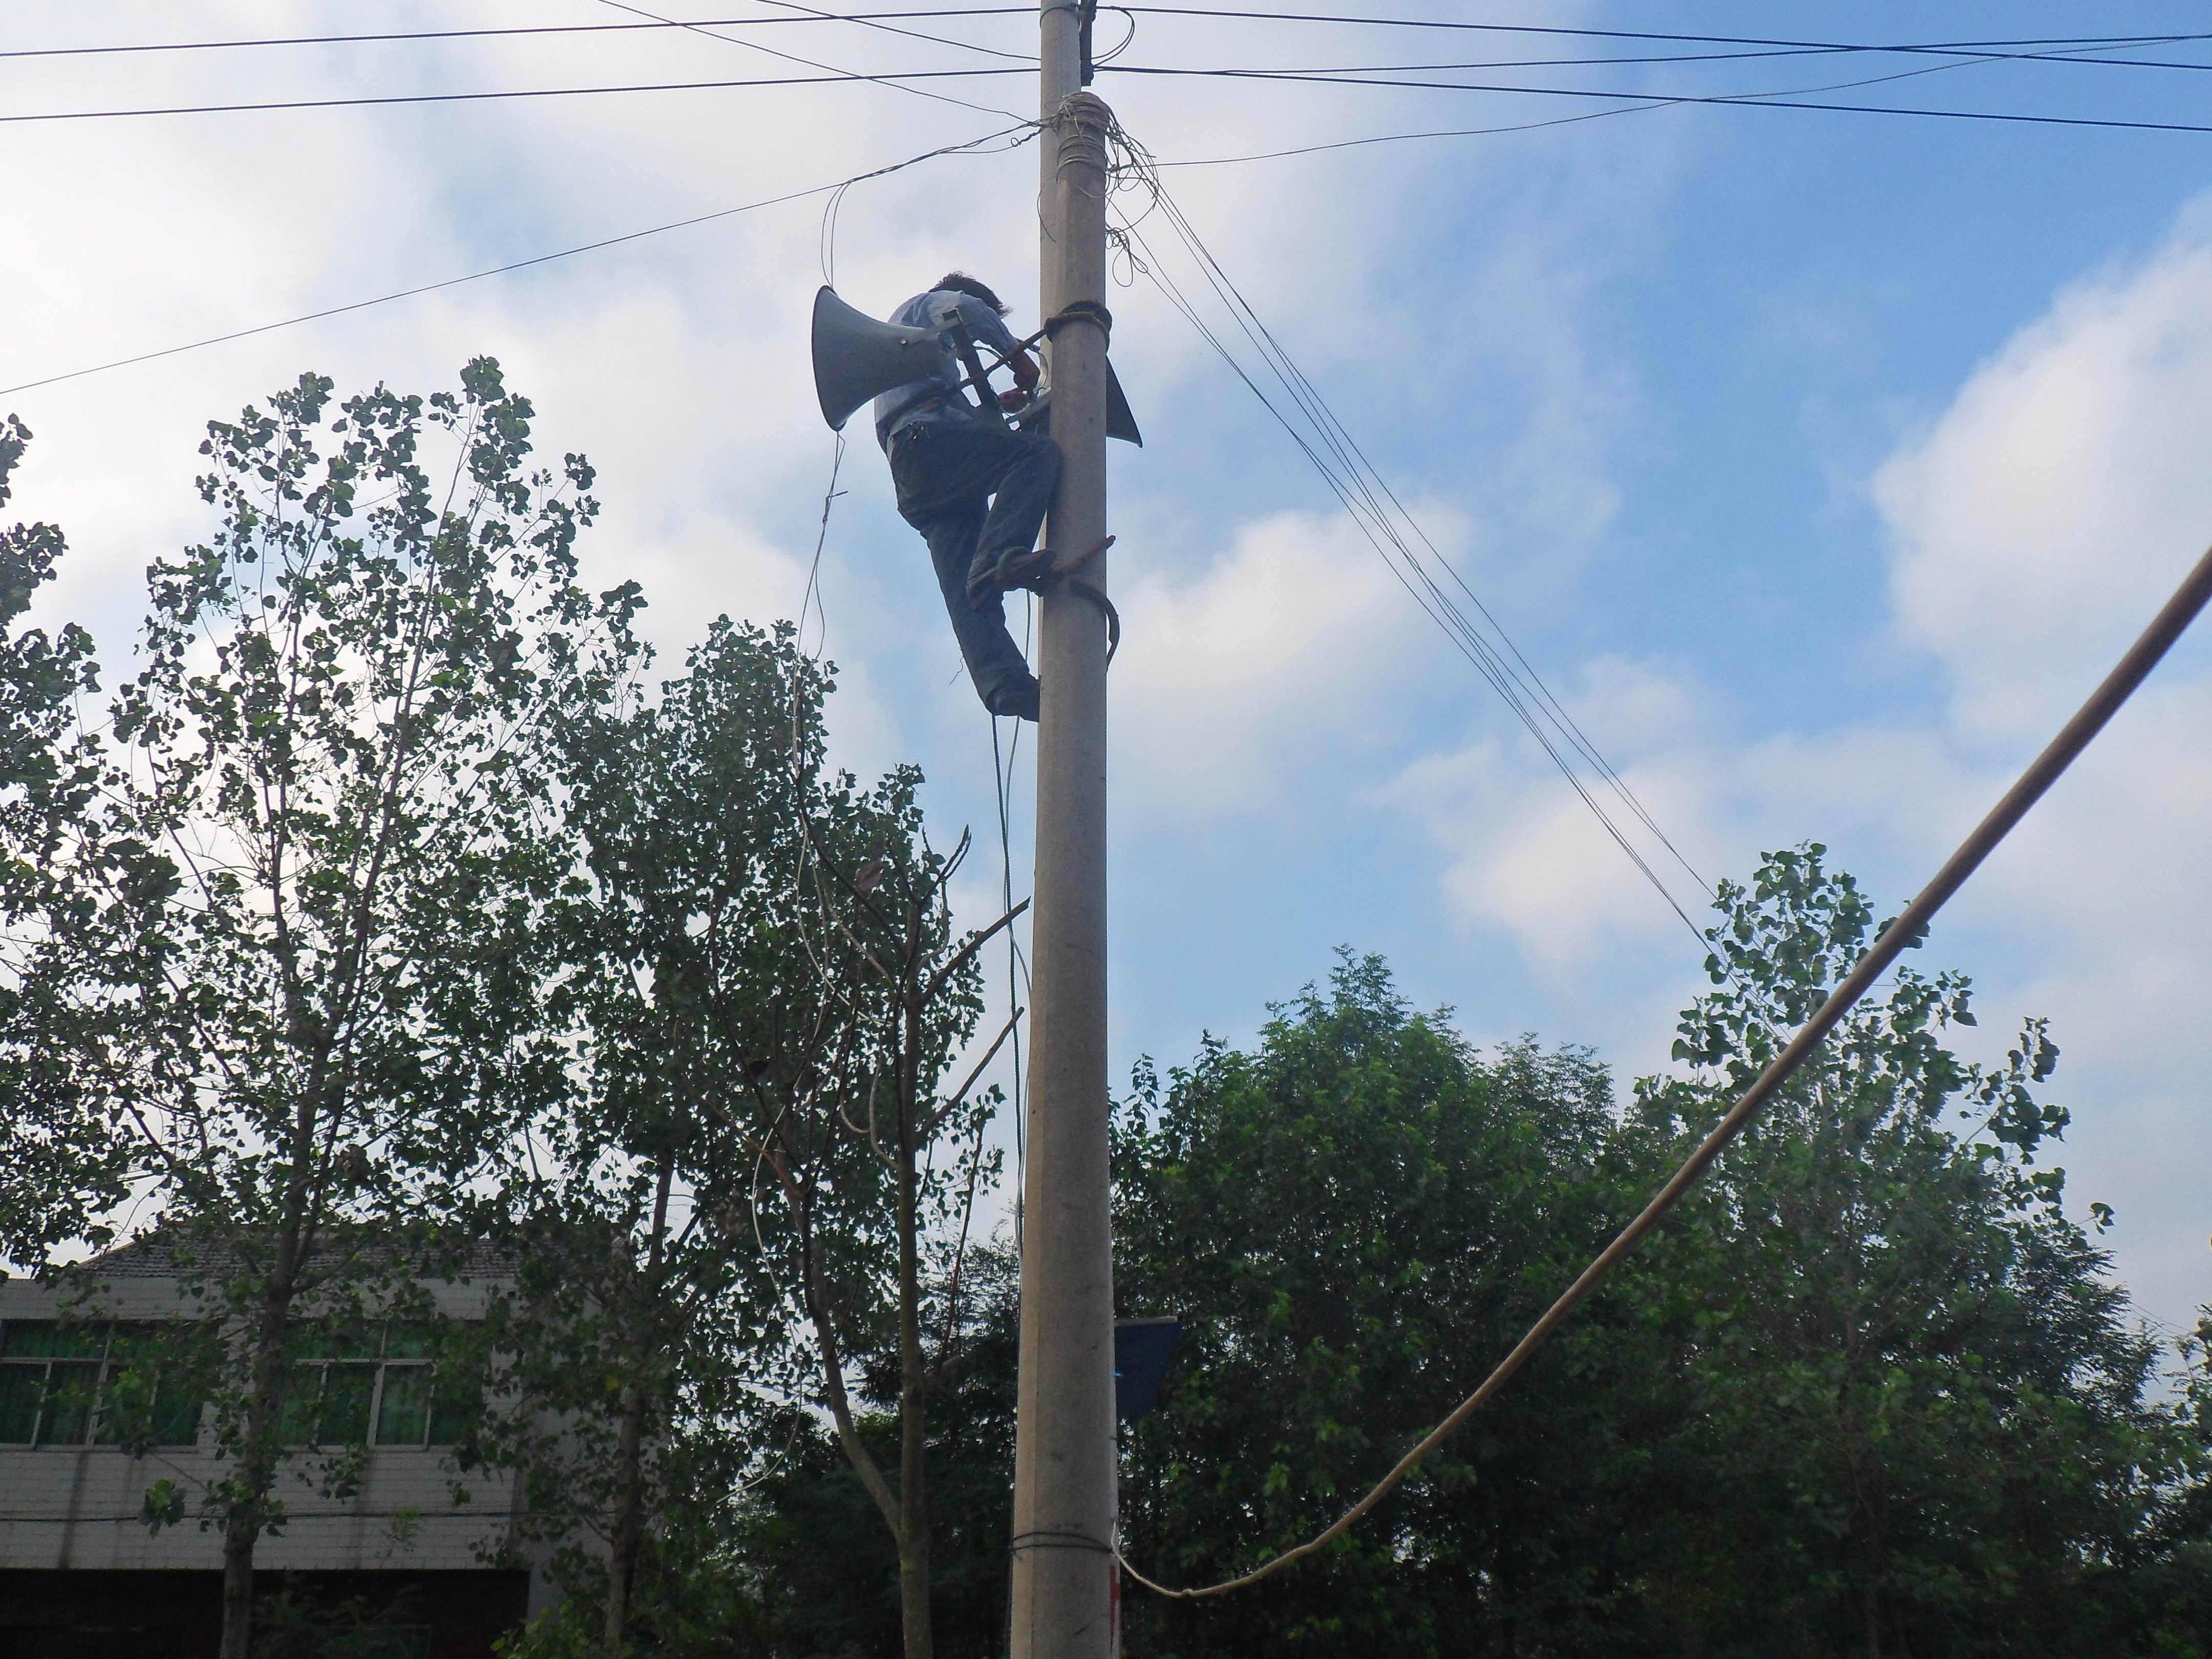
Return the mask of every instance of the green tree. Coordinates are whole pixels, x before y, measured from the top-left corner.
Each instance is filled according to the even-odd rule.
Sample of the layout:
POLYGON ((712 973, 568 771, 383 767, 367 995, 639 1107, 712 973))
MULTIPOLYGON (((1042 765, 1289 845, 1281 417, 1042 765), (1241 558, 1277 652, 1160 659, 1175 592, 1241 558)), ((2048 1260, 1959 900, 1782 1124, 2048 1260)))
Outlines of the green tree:
MULTIPOLYGON (((75 1111, 70 1095, 76 1082, 64 1060, 74 1036, 76 1009, 44 970, 50 934, 81 902, 78 884, 88 878, 80 827, 102 775, 97 746, 77 726, 77 700, 98 692, 99 673, 89 635, 72 623, 55 630, 18 625, 41 587, 56 575, 67 544, 59 527, 41 521, 0 530, 0 1173, 5 1176, 5 1197, 0 1197, 0 1261, 36 1266, 50 1237, 67 1231, 78 1211, 121 1191, 121 1167, 112 1161, 87 1168, 52 1141, 40 1127, 48 1115, 75 1111)), ((33 434, 12 415, 0 423, 0 507, 10 500, 13 477, 33 434)))
MULTIPOLYGON (((2069 1120, 2042 1092, 2059 1058, 2044 1021, 2028 1020, 2001 1062, 1968 1065, 1946 1046, 1950 1030, 1975 1024, 1966 977, 1901 968, 1854 1011, 1712 1174, 1634 1276, 1688 1399, 1654 1452, 1655 1503, 1669 1518, 1651 1560, 1650 1628, 1669 1650, 1717 1654, 2098 1652, 2106 1650, 2127 1577, 2172 1556, 2179 1511, 2203 1499, 2203 1425, 2159 1390, 2160 1346, 2132 1317, 2106 1251, 2063 1212, 2064 1171, 2039 1164, 2069 1120)), ((1673 1157, 1705 1132, 1886 927, 1850 876, 1830 871, 1818 844, 1769 855, 1750 887, 1721 886, 1710 992, 1683 1014, 1674 1054, 1691 1076, 1639 1083, 1628 1129, 1673 1157)))
MULTIPOLYGON (((935 1251, 928 1279, 930 1325, 957 1316, 962 1360, 931 1392, 927 1419, 932 1620, 934 1638, 945 1651, 975 1657, 1005 1651, 1009 1589, 1009 1532, 1019 1319, 1018 1258, 1003 1237, 969 1252, 957 1315, 949 1297, 952 1252, 935 1251)), ((855 1480, 836 1435, 807 1419, 748 1492, 731 1546, 758 1599, 762 1652, 776 1659, 832 1659, 897 1653, 903 1644, 900 1552, 874 1503, 855 1480)), ((896 1342, 880 1340, 872 1351, 850 1357, 856 1374, 856 1430, 872 1455, 888 1464, 900 1456, 900 1364, 896 1342)))
MULTIPOLYGON (((526 1279, 500 1346, 510 1357, 507 1443, 484 1453, 526 1466, 546 1523, 597 1515, 598 1547, 571 1544, 568 1564, 599 1610, 600 1649, 612 1659, 629 1640, 633 1606, 677 1617, 682 1577, 647 1583, 640 1570, 669 1558, 654 1533, 681 1514, 712 1533, 756 1455, 817 1408, 898 1549, 908 1652, 927 1654, 931 1638, 926 1402, 957 1349, 958 1325, 931 1320, 924 1255, 948 1230, 954 1298, 966 1219, 994 1165, 981 1140, 991 1099, 936 1086, 978 1012, 974 939, 956 939, 943 893, 959 861, 928 847, 908 768, 868 790, 824 769, 823 709, 830 674, 796 650, 787 624, 769 633, 723 620, 653 702, 578 725, 563 752, 563 791, 585 858, 549 933, 548 1005, 577 1045, 577 1088, 544 1123, 538 1163, 514 1175, 526 1279), (849 1385, 887 1340, 896 1355, 898 1443, 887 1459, 849 1385)), ((542 1639, 573 1640, 573 1615, 542 1639)))
MULTIPOLYGON (((1998 1063, 1971 1065, 1947 1045, 1973 1018, 1964 977, 1899 970, 1863 1004, 1691 1198, 1486 1411, 1345 1540, 1261 1586, 1217 1601, 1127 1603, 1131 1646, 1151 1653, 1754 1654, 2201 1653, 2208 1585, 2208 1382, 2201 1337, 2185 1348, 2188 1372, 2162 1378, 2159 1345, 2133 1318, 2103 1249, 2063 1212, 2063 1175, 2044 1162, 2067 1116, 2044 1095, 2057 1051, 2036 1020, 1998 1063)), ((1158 1413, 1128 1434, 1123 1469, 1127 1548, 1149 1573, 1185 1584, 1230 1577, 1320 1529, 1465 1395, 1859 958, 1879 927, 1863 895, 1813 847, 1770 856, 1751 886, 1721 889, 1711 993, 1682 1015, 1677 1078, 1645 1079, 1624 1112, 1587 1056, 1516 1045, 1478 1057, 1442 1018, 1412 1014, 1375 961, 1345 960, 1329 988, 1279 1010, 1250 1055, 1210 1042, 1188 1071, 1139 1069, 1117 1145, 1117 1280, 1127 1313, 1181 1313, 1188 1333, 1158 1413)))
MULTIPOLYGON (((23 973, 72 1022, 59 1077, 9 1099, 9 1158, 33 1142, 68 1166, 70 1203, 29 1199, 16 1167, 0 1168, 8 1236, 33 1259, 73 1239, 100 1239, 124 1196, 144 1200, 191 1271, 220 1351, 210 1380, 222 1473, 198 1495, 202 1520, 224 1534, 224 1659, 246 1659, 255 1540, 284 1517, 278 1470, 319 1410, 293 1396, 301 1344, 342 1341, 433 1271, 480 1174, 530 1109, 563 1086, 568 1059, 514 969, 572 861, 548 783, 549 735, 611 696, 632 671, 634 586, 594 599, 576 584, 575 538, 595 514, 587 464, 531 467, 531 406, 482 358, 463 369, 459 390, 422 399, 378 388, 332 406, 331 381, 309 374, 269 404, 210 425, 199 491, 220 518, 210 541, 151 567, 143 672, 116 697, 103 790, 77 821, 68 902, 50 907, 23 973), (434 473, 425 451, 451 451, 451 471, 434 473)), ((340 1490, 358 1467, 359 1446, 332 1447, 295 1467, 340 1490)))
MULTIPOLYGON (((1189 1069, 1139 1067, 1116 1143, 1116 1286, 1125 1315, 1179 1314, 1185 1333, 1158 1410, 1128 1431, 1121 1488, 1126 1550, 1146 1573, 1174 1583, 1211 1582, 1250 1567, 1331 1522, 1444 1413, 1605 1239, 1643 1180, 1614 1156, 1607 1073, 1584 1053, 1513 1043, 1486 1060, 1439 1014, 1417 1014, 1397 995, 1380 960, 1344 956, 1328 985, 1276 1008, 1250 1055, 1210 1039, 1189 1069)), ((1651 1412, 1644 1364, 1617 1340, 1618 1310, 1601 1299, 1587 1322, 1533 1364, 1520 1386, 1324 1557, 1229 1599, 1164 1604, 1133 1589, 1124 1604, 1132 1650, 1154 1654, 1571 1651, 1609 1575, 1623 1517, 1615 1494, 1625 1436, 1651 1412)))

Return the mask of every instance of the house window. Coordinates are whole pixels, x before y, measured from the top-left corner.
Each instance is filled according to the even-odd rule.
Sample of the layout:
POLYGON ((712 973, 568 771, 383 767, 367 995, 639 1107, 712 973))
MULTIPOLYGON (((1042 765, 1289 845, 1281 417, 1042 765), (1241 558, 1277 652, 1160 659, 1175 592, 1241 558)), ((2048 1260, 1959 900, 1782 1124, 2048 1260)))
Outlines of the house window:
POLYGON ((304 1341, 285 1410, 285 1440, 290 1444, 371 1444, 381 1447, 438 1447, 456 1443, 468 1404, 466 1386, 442 1376, 432 1358, 429 1331, 422 1326, 395 1324, 329 1337, 321 1335, 304 1341))
POLYGON ((202 1402, 182 1382, 179 1367, 158 1364, 157 1327, 10 1319, 0 1327, 0 1445, 68 1446, 120 1443, 133 1428, 158 1445, 181 1446, 195 1443, 202 1402), (143 1422, 130 1421, 141 1410, 143 1422))

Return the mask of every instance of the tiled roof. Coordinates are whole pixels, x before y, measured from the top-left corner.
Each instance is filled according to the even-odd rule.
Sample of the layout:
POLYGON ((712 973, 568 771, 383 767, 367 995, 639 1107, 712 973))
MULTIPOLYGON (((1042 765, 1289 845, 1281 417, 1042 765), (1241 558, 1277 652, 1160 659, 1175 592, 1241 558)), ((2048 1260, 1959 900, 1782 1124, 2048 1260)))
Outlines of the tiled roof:
MULTIPOLYGON (((71 1270, 106 1279, 164 1279, 190 1275, 222 1279, 244 1270, 244 1264, 235 1251, 224 1244, 194 1240, 157 1227, 84 1262, 71 1270)), ((479 1243, 465 1249, 453 1276, 470 1279, 507 1280, 514 1278, 519 1262, 514 1253, 479 1243)), ((444 1279, 443 1272, 425 1276, 444 1279)), ((372 1250, 388 1250, 388 1247, 371 1246, 372 1250)))

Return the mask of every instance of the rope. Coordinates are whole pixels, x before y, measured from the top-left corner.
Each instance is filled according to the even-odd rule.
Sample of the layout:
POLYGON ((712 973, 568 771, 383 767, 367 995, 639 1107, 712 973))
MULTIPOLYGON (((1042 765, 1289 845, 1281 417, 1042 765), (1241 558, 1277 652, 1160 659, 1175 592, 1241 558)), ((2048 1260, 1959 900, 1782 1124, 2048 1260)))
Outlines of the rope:
POLYGON ((2108 722, 2212 597, 2212 550, 2208 550, 2112 672, 1811 1018, 1643 1209, 1558 1297, 1475 1390, 1416 1445, 1364 1496, 1323 1532, 1241 1576, 1209 1586, 1174 1589, 1139 1573, 1115 1548, 1116 1559, 1133 1580, 1158 1595, 1175 1600, 1208 1597, 1249 1585, 1328 1546, 1374 1508, 1431 1453, 1493 1397, 1601 1280, 1674 1208, 1905 949, 1917 947, 1936 915, 2108 722))

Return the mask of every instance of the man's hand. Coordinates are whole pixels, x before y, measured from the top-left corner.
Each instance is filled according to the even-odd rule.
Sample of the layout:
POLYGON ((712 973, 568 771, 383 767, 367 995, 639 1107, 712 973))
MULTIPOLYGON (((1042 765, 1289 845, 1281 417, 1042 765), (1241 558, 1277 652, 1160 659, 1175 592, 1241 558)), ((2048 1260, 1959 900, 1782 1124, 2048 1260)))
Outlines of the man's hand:
POLYGON ((1041 378, 1039 367, 1026 350, 1016 352, 1007 362, 1018 387, 1024 395, 1034 390, 1041 378))
POLYGON ((1017 412, 1029 402, 1030 394, 1027 390, 1018 387, 1006 389, 998 394, 998 400, 1002 409, 1009 412, 1017 412))

